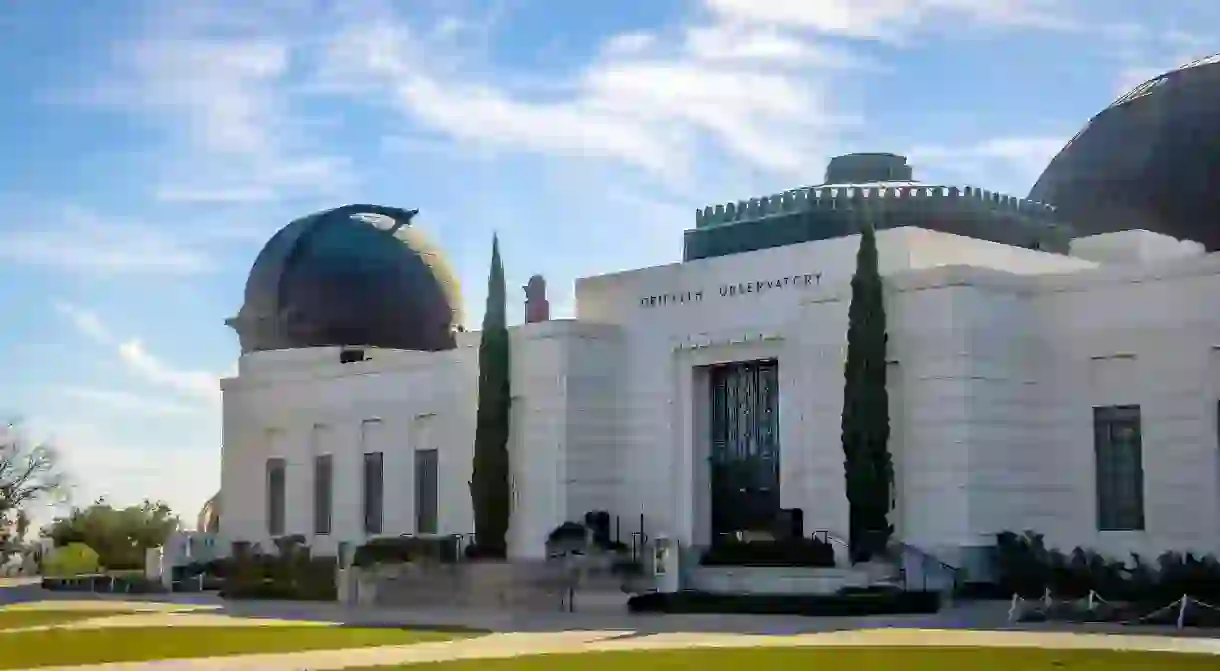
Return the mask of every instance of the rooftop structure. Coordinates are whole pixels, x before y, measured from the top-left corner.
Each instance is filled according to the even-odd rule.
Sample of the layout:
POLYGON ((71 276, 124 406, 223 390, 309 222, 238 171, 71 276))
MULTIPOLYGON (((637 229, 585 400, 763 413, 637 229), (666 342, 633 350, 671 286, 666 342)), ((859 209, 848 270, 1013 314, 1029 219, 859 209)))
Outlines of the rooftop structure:
POLYGON ((779 194, 702 208, 696 212, 696 226, 685 233, 684 259, 688 261, 812 241, 836 238, 858 232, 867 217, 877 230, 913 226, 1030 249, 1066 253, 1073 230, 1062 223, 1053 206, 969 186, 930 184, 915 181, 905 156, 873 153, 841 156, 830 160, 824 184, 790 190, 779 194))

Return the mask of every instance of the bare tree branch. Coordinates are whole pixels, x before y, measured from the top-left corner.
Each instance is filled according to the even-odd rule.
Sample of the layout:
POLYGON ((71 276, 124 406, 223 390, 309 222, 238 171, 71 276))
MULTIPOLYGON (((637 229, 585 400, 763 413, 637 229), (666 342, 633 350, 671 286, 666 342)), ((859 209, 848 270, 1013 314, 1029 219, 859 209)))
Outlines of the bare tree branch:
POLYGON ((28 504, 56 495, 61 492, 65 482, 57 451, 49 444, 31 444, 17 423, 10 423, 0 430, 0 522, 16 522, 15 516, 28 504))

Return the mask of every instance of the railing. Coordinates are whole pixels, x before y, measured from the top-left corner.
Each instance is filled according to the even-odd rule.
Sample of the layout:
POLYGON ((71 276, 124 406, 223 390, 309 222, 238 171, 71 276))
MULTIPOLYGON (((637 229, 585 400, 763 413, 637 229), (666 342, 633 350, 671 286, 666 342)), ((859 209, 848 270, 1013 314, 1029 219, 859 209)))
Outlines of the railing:
POLYGON ((910 554, 917 556, 920 561, 922 583, 921 588, 926 592, 929 573, 928 567, 939 569, 951 576, 952 586, 952 592, 956 593, 961 587, 960 580, 962 569, 947 563, 937 557, 918 547, 901 541, 897 541, 893 543, 902 550, 903 556, 900 565, 900 575, 905 589, 910 589, 909 578, 906 568, 905 555, 910 554))
MULTIPOLYGON (((952 589, 955 593, 961 586, 961 580, 962 569, 946 562, 919 547, 900 541, 893 541, 894 545, 900 548, 902 555, 899 562, 899 573, 904 589, 911 589, 910 577, 908 573, 905 560, 907 555, 912 555, 918 558, 920 565, 920 589, 927 590, 929 575, 932 571, 939 570, 951 577, 952 589)), ((838 545, 846 550, 850 550, 848 542, 827 530, 816 530, 811 533, 811 537, 825 543, 838 545)))
POLYGON ((828 530, 814 530, 810 535, 811 538, 827 544, 837 544, 844 548, 849 548, 848 542, 833 534, 828 530))

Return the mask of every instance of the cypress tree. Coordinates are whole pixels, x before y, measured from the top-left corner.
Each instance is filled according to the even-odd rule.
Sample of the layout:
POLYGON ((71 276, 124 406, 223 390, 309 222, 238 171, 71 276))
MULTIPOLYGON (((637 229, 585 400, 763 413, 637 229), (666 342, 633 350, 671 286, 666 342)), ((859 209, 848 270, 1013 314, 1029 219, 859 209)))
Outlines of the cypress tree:
POLYGON ((504 274, 498 246, 498 238, 493 236, 492 259, 479 350, 479 382, 476 432, 471 483, 470 483, 477 549, 479 556, 503 558, 506 554, 506 539, 510 517, 509 464, 508 445, 510 425, 510 348, 506 320, 506 294, 504 274))
POLYGON ((866 561, 885 550, 893 530, 887 517, 892 507, 893 468, 888 446, 890 429, 886 383, 886 323, 874 228, 871 221, 866 220, 861 235, 856 268, 851 285, 842 424, 842 443, 845 459, 846 490, 850 511, 849 540, 853 561, 866 561))

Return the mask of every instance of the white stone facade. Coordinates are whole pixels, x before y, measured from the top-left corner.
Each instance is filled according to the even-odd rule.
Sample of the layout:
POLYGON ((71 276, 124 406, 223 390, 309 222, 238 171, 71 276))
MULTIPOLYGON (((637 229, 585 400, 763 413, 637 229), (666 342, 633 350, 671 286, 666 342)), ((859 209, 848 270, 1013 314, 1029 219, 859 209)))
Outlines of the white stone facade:
MULTIPOLYGON (((887 282, 892 438, 897 477, 897 536, 952 563, 975 564, 968 549, 989 546, 998 530, 1038 530, 1054 545, 1093 547, 1119 555, 1168 549, 1220 551, 1220 451, 1217 447, 1217 402, 1220 398, 1220 257, 1140 231, 1080 240, 1080 257, 1054 255, 909 227, 878 232, 880 263, 887 282), (1141 408, 1144 531, 1098 532, 1092 407, 1136 403, 1141 408)), ((707 543, 710 525, 706 427, 707 364, 776 358, 780 377, 781 506, 804 509, 805 529, 847 534, 840 424, 847 316, 858 235, 584 279, 576 283, 576 318, 516 326, 511 330, 513 511, 509 553, 526 558, 543 554, 543 539, 558 523, 600 508, 618 517, 625 537, 640 526, 695 544, 707 543)), ((473 529, 468 487, 475 427, 478 333, 465 333, 454 351, 439 353, 368 350, 368 360, 341 364, 336 347, 243 355, 238 376, 224 381, 223 539, 269 542, 266 461, 274 457, 286 461, 285 533, 304 533, 317 553, 334 552, 337 542, 363 542, 362 453, 383 452, 383 535, 415 532, 414 450, 438 450, 437 532, 470 533, 473 529), (334 455, 332 531, 313 535, 312 454, 334 455)))

